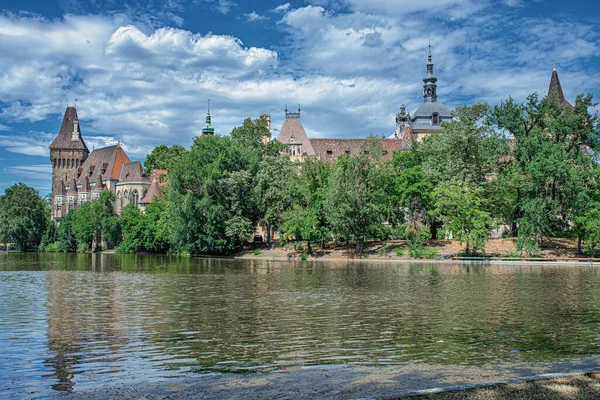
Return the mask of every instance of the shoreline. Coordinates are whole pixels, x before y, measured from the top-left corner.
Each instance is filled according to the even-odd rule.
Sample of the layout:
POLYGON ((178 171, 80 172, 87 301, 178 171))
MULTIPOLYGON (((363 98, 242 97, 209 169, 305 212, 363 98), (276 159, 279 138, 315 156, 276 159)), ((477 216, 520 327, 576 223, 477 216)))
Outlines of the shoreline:
POLYGON ((600 357, 590 356, 551 362, 524 363, 497 363, 493 365, 475 366, 418 364, 388 367, 372 367, 341 365, 304 367, 297 367, 287 371, 244 374, 211 374, 190 376, 129 384, 114 383, 110 386, 68 394, 56 393, 56 398, 98 400, 136 398, 169 399, 225 399, 256 400, 270 398, 303 400, 317 398, 327 400, 358 399, 392 399, 419 396, 424 396, 488 388, 496 386, 561 378, 572 378, 600 371, 600 357))
POLYGON ((543 266, 553 265, 572 266, 600 266, 600 260, 594 259, 589 261, 576 259, 570 260, 555 260, 557 261, 543 260, 538 261, 532 260, 524 260, 478 259, 409 259, 361 258, 311 257, 306 260, 302 260, 298 257, 291 258, 283 257, 238 256, 220 256, 192 255, 193 258, 211 258, 252 261, 267 261, 300 263, 323 262, 343 262, 360 264, 361 263, 412 263, 450 265, 457 264, 475 264, 479 266, 490 264, 491 265, 511 265, 515 266, 528 265, 534 266, 538 265, 543 266))

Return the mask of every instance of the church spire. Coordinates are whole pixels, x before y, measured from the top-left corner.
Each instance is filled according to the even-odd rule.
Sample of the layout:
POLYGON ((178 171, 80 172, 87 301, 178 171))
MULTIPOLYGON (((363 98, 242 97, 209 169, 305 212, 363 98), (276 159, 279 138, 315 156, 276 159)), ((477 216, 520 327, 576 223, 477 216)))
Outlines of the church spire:
POLYGON ((206 124, 202 129, 202 135, 213 135, 214 133, 214 128, 211 124, 210 105, 210 98, 208 101, 208 107, 206 117, 206 124))
POLYGON ((428 49, 428 61, 426 66, 427 72, 427 76, 423 79, 424 85, 424 92, 423 96, 424 98, 424 102, 437 102, 437 84, 436 86, 437 78, 434 74, 433 69, 434 65, 432 61, 431 48, 431 40, 430 38, 428 49))
POLYGON ((556 68, 556 61, 554 68, 552 72, 551 79, 548 91, 548 96, 552 95, 556 96, 558 100, 560 105, 567 105, 572 107, 570 103, 565 99, 561 84, 558 75, 556 68))

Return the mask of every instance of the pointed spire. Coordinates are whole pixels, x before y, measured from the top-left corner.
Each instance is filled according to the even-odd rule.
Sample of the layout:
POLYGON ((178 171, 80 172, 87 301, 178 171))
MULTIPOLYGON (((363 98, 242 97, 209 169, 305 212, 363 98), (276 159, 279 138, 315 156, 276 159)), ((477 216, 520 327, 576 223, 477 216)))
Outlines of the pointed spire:
POLYGON ((90 185, 89 180, 87 174, 84 178, 82 182, 81 189, 80 191, 83 193, 89 193, 91 189, 90 190, 90 185))
POLYGON ((559 104, 563 105, 567 105, 572 107, 570 103, 565 99, 561 84, 558 75, 556 68, 554 68, 552 73, 549 87, 548 92, 548 96, 553 95, 558 98, 559 104))
POLYGON ((67 193, 68 194, 70 195, 74 195, 78 194, 77 184, 76 179, 74 176, 71 182, 69 189, 67 193))
POLYGON ((92 191, 97 192, 104 190, 104 187, 102 181, 102 174, 100 174, 97 179, 95 183, 94 187, 92 191))
POLYGON ((66 194, 66 189, 64 180, 61 179, 57 184, 55 187, 54 194, 56 196, 65 196, 66 194))
POLYGON ((434 65, 432 61, 431 48, 431 38, 429 39, 428 54, 428 61, 426 65, 427 74, 423 80, 424 84, 424 93, 423 91, 424 102, 437 102, 437 84, 436 86, 437 78, 434 74, 433 69, 434 65))
POLYGON ((210 105, 210 98, 208 101, 208 107, 206 117, 206 124, 202 129, 202 135, 213 135, 215 130, 214 131, 214 127, 211 124, 210 105))
POLYGON ((50 146, 50 149, 75 150, 83 150, 88 153, 90 153, 82 137, 76 107, 67 107, 65 111, 63 119, 59 133, 50 146))

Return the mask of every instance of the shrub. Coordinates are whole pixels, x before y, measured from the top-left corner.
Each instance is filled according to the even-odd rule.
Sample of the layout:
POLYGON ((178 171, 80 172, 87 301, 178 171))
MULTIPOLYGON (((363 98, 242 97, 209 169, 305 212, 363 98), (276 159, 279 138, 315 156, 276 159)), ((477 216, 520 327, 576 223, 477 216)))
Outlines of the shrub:
POLYGON ((256 249, 253 251, 253 255, 257 256, 261 254, 261 250, 260 249, 256 249))
POLYGON ((416 245, 411 245, 409 248, 409 252, 411 257, 413 258, 422 259, 433 259, 437 257, 438 256, 438 252, 434 249, 422 246, 416 245))
POLYGON ((381 247, 377 250, 376 251, 379 255, 383 255, 387 253, 389 250, 391 245, 387 244, 381 247))
POLYGON ((402 257, 404 253, 405 249, 404 247, 398 247, 394 249, 395 252, 398 257, 402 257))
POLYGON ((300 258, 302 261, 306 261, 308 259, 308 255, 306 253, 302 253, 300 256, 300 258))

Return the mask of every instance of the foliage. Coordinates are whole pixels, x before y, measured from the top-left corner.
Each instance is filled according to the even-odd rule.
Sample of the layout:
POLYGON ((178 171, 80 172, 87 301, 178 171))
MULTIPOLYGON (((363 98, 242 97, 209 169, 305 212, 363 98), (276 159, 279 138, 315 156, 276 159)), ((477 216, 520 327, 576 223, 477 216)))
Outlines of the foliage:
MULTIPOLYGON (((57 231, 57 239, 58 247, 60 251, 67 252, 73 252, 77 251, 77 240, 73 228, 75 217, 76 211, 71 210, 67 212, 67 214, 61 218, 60 224, 57 231)), ((51 250, 46 249, 47 252, 51 250)))
MULTIPOLYGON (((113 204, 116 199, 114 193, 107 191, 102 191, 97 198, 91 201, 80 204, 74 214, 72 226, 72 232, 75 237, 77 244, 77 251, 82 252, 97 251, 101 249, 104 241, 110 240, 117 245, 120 238, 120 228, 114 210, 113 204)), ((61 226, 65 222, 61 220, 61 226)))
POLYGON ((37 191, 30 187, 22 183, 18 183, 6 189, 4 193, 0 198, 0 240, 5 243, 12 243, 20 251, 36 249, 40 244, 48 222, 47 207, 46 201, 40 197, 37 191))
POLYGON ((390 170, 386 168, 379 168, 380 160, 378 153, 377 141, 372 138, 362 150, 361 154, 355 157, 341 156, 332 169, 325 205, 329 221, 335 235, 339 238, 356 241, 356 252, 362 253, 366 240, 377 237, 382 233, 382 226, 385 221, 385 206, 386 202, 385 185, 390 170))
POLYGON ((483 249, 488 238, 489 231, 492 221, 491 217, 483 208, 482 188, 472 188, 462 183, 454 182, 440 184, 434 191, 435 203, 436 208, 435 212, 439 214, 444 224, 445 229, 451 232, 459 240, 461 244, 466 244, 465 253, 468 254, 479 249, 483 249))
POLYGON ((181 146, 175 145, 169 147, 165 145, 161 145, 154 148, 151 153, 147 155, 144 164, 146 174, 150 175, 153 169, 163 169, 170 171, 172 167, 187 150, 181 146))

